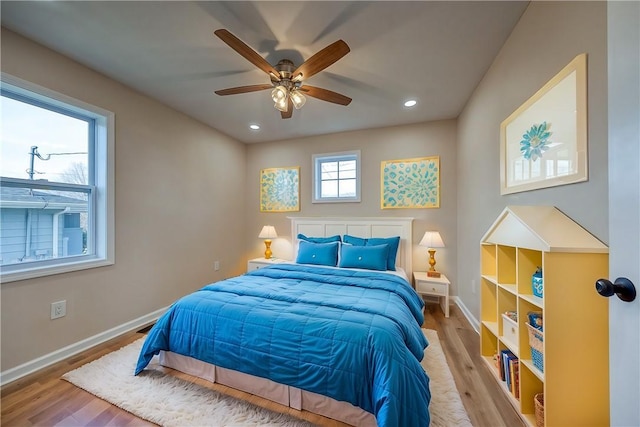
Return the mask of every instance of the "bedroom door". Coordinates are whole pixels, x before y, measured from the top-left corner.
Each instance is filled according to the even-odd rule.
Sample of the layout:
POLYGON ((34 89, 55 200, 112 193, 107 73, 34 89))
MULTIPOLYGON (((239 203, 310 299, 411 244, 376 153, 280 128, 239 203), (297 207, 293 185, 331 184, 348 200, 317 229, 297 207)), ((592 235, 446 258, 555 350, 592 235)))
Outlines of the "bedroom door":
MULTIPOLYGON (((608 2, 608 66, 609 186, 610 281, 620 277, 627 277, 636 285, 636 291, 640 292, 640 79, 640 2, 608 2)), ((640 426, 640 293, 632 303, 624 302, 614 296, 609 301, 610 361, 610 413, 611 427, 640 426)), ((590 163, 597 167, 598 159, 590 163)))

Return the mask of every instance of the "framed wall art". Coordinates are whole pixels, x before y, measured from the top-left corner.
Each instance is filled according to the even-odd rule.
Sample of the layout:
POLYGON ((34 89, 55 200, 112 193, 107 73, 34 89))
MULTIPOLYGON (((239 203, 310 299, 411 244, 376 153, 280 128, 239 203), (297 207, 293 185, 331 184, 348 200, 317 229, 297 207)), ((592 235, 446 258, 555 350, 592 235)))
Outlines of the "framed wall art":
POLYGON ((586 54, 580 54, 521 106, 502 122, 500 129, 501 195, 586 181, 588 177, 587 144, 587 61, 586 54))
POLYGON ((287 168, 274 168, 262 169, 260 173, 260 212, 288 212, 300 210, 300 167, 291 167, 287 168))
POLYGON ((417 158, 397 160, 381 161, 381 209, 412 208, 438 208, 440 203, 440 177, 439 156, 417 158))

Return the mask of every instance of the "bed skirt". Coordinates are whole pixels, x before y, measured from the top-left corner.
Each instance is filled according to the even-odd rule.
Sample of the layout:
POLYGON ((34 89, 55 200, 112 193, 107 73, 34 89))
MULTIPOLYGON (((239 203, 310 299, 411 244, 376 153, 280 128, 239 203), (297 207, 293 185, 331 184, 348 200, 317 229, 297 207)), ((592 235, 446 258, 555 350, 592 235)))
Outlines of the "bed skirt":
POLYGON ((161 351, 159 355, 159 363, 164 366, 204 379, 212 383, 217 383, 264 398, 297 410, 304 410, 343 422, 353 426, 373 427, 377 425, 375 418, 372 414, 347 402, 340 401, 315 393, 306 391, 293 387, 281 384, 268 379, 257 377, 217 366, 186 356, 170 352, 161 351))

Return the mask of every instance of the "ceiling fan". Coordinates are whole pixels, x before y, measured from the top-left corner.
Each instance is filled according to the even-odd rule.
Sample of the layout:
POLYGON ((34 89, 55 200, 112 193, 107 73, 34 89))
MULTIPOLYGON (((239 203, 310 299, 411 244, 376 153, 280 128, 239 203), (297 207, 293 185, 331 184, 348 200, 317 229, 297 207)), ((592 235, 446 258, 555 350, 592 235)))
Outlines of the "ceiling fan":
POLYGON ((219 29, 213 33, 230 47, 250 62, 269 75, 271 79, 271 84, 260 84, 237 87, 214 91, 220 96, 239 94, 270 89, 275 108, 279 110, 283 119, 291 118, 294 108, 300 109, 306 101, 304 94, 328 102, 342 105, 349 105, 351 98, 329 90, 304 84, 303 81, 323 70, 346 55, 350 50, 347 44, 342 40, 336 41, 313 55, 302 64, 296 67, 293 62, 287 59, 282 59, 274 67, 255 51, 227 30, 219 29))

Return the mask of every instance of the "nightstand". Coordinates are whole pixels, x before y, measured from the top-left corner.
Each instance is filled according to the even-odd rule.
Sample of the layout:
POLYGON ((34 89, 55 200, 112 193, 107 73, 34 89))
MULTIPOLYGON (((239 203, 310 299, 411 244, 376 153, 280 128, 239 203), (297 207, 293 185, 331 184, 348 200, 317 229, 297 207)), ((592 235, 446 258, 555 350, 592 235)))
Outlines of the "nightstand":
POLYGON ((267 259, 263 258, 256 258, 248 261, 247 271, 251 271, 266 267, 267 266, 276 264, 286 262, 286 260, 274 258, 267 259))
POLYGON ((427 276, 427 272, 415 272, 413 273, 416 291, 423 296, 433 296, 438 297, 441 307, 446 317, 449 317, 449 290, 450 282, 445 275, 442 275, 438 278, 427 276))

